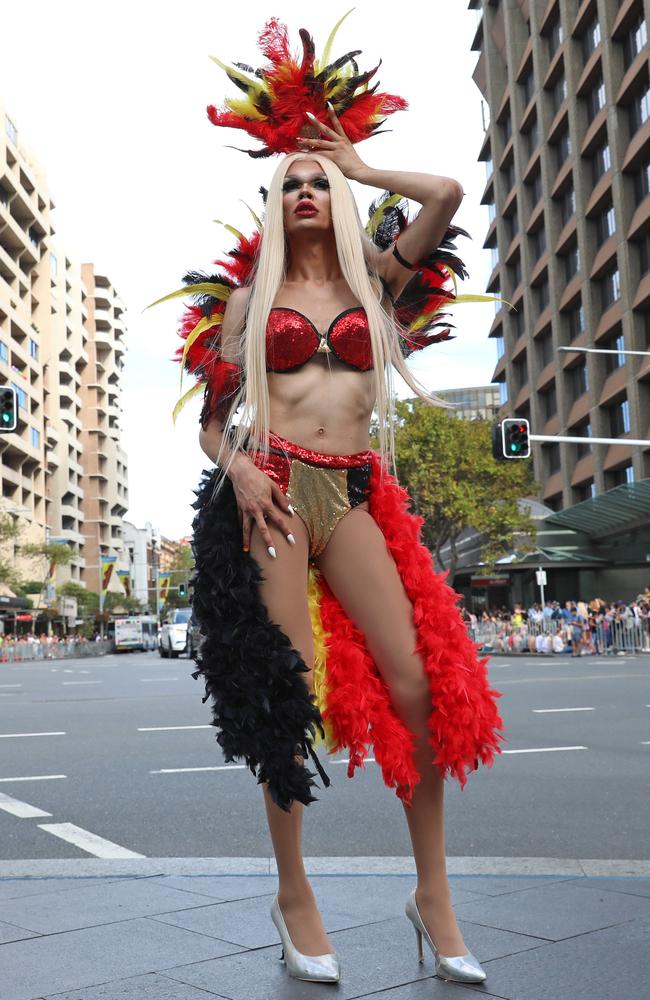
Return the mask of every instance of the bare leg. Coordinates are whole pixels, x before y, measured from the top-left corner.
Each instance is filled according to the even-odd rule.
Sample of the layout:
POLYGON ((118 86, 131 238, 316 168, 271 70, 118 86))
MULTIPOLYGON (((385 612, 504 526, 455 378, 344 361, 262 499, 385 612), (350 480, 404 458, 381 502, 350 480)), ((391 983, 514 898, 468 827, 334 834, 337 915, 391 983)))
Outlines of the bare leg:
MULTIPOLYGON (((335 951, 325 931, 312 888, 305 872, 302 854, 302 825, 304 805, 295 800, 289 813, 279 808, 270 797, 267 784, 262 783, 269 830, 278 869, 278 890, 279 904, 294 946, 303 954, 320 955, 335 951)), ((308 687, 312 691, 313 641, 306 596, 307 588, 308 544, 306 528, 297 515, 291 520, 296 543, 292 548, 273 525, 269 526, 277 556, 275 560, 270 558, 258 530, 254 526, 251 539, 251 554, 262 568, 265 579, 261 587, 261 597, 272 620, 280 626, 311 670, 303 676, 308 687)))
POLYGON ((319 559, 319 567, 331 588, 352 620, 364 633, 366 644, 389 688, 395 711, 417 739, 415 762, 422 779, 414 791, 411 808, 404 806, 417 870, 417 904, 432 939, 443 955, 454 956, 468 953, 452 908, 446 869, 444 830, 444 781, 432 763, 433 751, 429 746, 427 723, 431 710, 431 693, 420 656, 415 650, 417 639, 412 617, 412 608, 395 565, 378 526, 366 511, 358 507, 344 516, 337 526, 325 551, 319 559))

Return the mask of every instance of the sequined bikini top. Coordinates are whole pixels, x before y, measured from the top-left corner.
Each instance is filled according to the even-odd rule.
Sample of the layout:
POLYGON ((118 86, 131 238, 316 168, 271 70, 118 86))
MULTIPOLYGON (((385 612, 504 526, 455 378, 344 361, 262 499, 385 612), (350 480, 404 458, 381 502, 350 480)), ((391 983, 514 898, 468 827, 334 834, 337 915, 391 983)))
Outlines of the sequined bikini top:
POLYGON ((331 354, 339 360, 359 370, 366 371, 372 369, 373 363, 367 315, 363 306, 354 306, 343 311, 334 318, 325 335, 321 335, 310 319, 297 310, 287 307, 275 307, 270 310, 266 333, 266 371, 286 372, 304 364, 317 353, 331 354))

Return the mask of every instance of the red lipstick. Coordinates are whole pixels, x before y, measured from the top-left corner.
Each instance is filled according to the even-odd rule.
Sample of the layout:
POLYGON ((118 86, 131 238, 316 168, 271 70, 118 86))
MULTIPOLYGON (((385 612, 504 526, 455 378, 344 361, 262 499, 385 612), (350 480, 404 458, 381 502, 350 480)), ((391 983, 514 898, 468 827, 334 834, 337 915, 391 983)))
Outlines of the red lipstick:
POLYGON ((318 214, 318 209, 311 202, 305 201, 301 201, 298 205, 295 210, 294 214, 302 216, 312 216, 318 214))

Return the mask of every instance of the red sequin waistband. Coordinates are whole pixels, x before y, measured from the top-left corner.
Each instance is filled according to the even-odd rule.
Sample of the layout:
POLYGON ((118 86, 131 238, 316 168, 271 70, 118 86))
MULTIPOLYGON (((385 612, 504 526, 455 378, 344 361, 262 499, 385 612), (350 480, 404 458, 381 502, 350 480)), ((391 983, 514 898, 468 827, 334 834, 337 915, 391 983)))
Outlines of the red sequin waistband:
POLYGON ((305 448, 270 431, 269 438, 269 448, 290 458, 296 458, 306 463, 320 467, 337 469, 355 467, 367 464, 371 461, 373 453, 372 449, 345 455, 334 455, 319 452, 305 448))

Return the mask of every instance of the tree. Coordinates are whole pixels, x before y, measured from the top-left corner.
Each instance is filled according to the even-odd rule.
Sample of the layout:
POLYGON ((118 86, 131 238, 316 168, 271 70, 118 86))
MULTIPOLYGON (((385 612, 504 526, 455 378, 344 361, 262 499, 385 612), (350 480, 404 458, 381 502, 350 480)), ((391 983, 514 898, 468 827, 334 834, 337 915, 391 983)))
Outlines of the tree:
POLYGON ((521 509, 518 501, 539 492, 532 473, 531 463, 523 461, 496 462, 492 456, 490 421, 461 419, 441 407, 431 406, 419 400, 397 402, 398 425, 395 436, 398 479, 413 498, 415 509, 424 519, 423 538, 443 570, 449 570, 448 582, 452 585, 458 562, 457 543, 460 535, 470 528, 485 535, 486 541, 481 556, 486 572, 494 571, 496 560, 514 548, 521 554, 531 550, 535 532, 534 523, 528 512, 521 509), (452 555, 445 564, 441 550, 448 544, 452 555))
MULTIPOLYGON (((14 558, 5 558, 3 554, 0 558, 0 583, 6 586, 15 593, 20 589, 21 581, 20 576, 16 569, 14 558)), ((22 528, 17 518, 10 515, 1 515, 0 520, 0 547, 4 548, 5 543, 11 541, 16 545, 16 540, 21 537, 22 528)))

